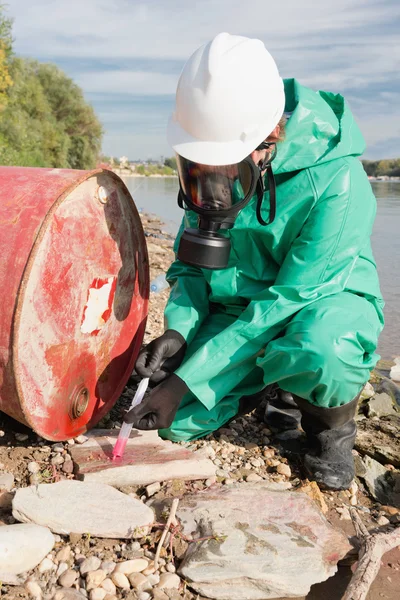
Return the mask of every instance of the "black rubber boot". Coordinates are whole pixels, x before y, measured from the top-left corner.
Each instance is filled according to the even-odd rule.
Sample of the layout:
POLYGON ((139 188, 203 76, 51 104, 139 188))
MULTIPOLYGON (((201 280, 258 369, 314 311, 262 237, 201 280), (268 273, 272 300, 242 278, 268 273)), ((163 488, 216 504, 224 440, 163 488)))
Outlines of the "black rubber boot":
POLYGON ((291 393, 281 390, 276 384, 268 395, 263 420, 271 430, 278 432, 299 429, 301 421, 301 413, 291 393))
POLYGON ((294 395, 294 399, 300 408, 302 415, 301 424, 312 450, 304 456, 304 466, 309 477, 317 482, 320 487, 325 489, 340 490, 348 489, 355 475, 352 451, 356 436, 356 424, 354 419, 357 409, 359 396, 343 406, 332 408, 324 408, 318 407, 301 398, 294 395))

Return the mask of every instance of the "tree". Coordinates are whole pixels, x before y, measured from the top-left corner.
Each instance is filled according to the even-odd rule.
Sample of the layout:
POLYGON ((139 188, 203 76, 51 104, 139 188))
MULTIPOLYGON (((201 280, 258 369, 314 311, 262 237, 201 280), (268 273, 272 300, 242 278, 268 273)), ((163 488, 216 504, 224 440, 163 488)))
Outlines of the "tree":
POLYGON ((164 165, 168 167, 169 167, 175 171, 177 171, 177 166, 176 157, 169 157, 171 158, 166 158, 164 161, 164 165))
POLYGON ((12 79, 9 70, 9 63, 12 46, 11 27, 12 29, 12 20, 5 17, 3 5, 0 5, 0 110, 4 109, 7 102, 7 92, 12 83, 12 79))
POLYGON ((0 160, 0 164, 27 166, 90 169, 96 166, 101 148, 102 128, 92 108, 85 100, 81 89, 55 65, 41 63, 35 60, 19 58, 12 55, 11 21, 5 18, 3 8, 0 4, 0 110, 0 160))

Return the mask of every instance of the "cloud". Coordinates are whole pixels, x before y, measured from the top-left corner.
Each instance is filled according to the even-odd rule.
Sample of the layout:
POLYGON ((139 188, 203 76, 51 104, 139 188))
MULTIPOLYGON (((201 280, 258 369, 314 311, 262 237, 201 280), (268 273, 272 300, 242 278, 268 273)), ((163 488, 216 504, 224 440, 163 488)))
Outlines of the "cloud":
POLYGON ((400 112, 396 100, 398 73, 398 37, 400 14, 400 3, 396 0, 322 0, 289 0, 273 3, 266 0, 202 0, 189 3, 184 0, 57 0, 13 0, 9 12, 15 19, 14 34, 16 51, 20 54, 55 62, 77 81, 103 121, 106 131, 104 149, 115 154, 138 154, 144 146, 156 154, 169 152, 165 140, 165 123, 172 108, 174 91, 183 63, 195 49, 221 31, 261 38, 275 58, 283 76, 296 78, 315 89, 326 89, 346 95, 373 153, 385 155, 385 140, 389 135, 392 151, 397 146, 392 139, 400 125, 400 112), (125 120, 125 131, 137 133, 123 136, 121 125, 125 120))

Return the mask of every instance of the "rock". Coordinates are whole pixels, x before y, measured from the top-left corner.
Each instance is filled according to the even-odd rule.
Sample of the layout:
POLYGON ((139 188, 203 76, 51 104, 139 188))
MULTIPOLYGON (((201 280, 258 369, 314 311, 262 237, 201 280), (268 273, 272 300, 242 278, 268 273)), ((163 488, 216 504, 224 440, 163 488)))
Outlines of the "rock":
POLYGON ((400 357, 397 357, 393 359, 395 364, 391 367, 389 375, 391 379, 397 382, 400 382, 400 357))
POLYGON ((85 596, 77 590, 69 589, 64 589, 60 590, 57 590, 57 591, 52 599, 53 600, 85 600, 86 596, 85 596))
POLYGON ((139 559, 134 559, 119 563, 116 566, 114 572, 119 572, 128 575, 134 573, 138 573, 143 571, 147 568, 149 564, 148 560, 141 558, 137 558, 139 559))
POLYGON ((64 463, 64 457, 59 454, 57 454, 57 455, 51 458, 51 464, 56 466, 60 465, 64 463))
POLYGON ((68 562, 68 561, 71 557, 71 550, 70 546, 65 546, 59 550, 56 555, 56 560, 59 562, 68 562))
POLYGON ((380 417, 385 416, 391 414, 395 414, 394 404, 392 398, 386 393, 380 393, 371 398, 368 403, 368 416, 371 418, 376 416, 380 418, 380 417))
POLYGON ((171 573, 163 573, 160 578, 159 586, 158 584, 159 589, 178 589, 180 585, 181 581, 179 576, 175 574, 171 573))
POLYGON ((150 590, 152 587, 148 580, 146 576, 141 573, 132 573, 128 578, 130 583, 135 590, 142 591, 150 590))
POLYGON ((382 515, 377 520, 377 524, 380 526, 385 526, 389 524, 390 523, 389 519, 382 515))
POLYGON ((314 500, 318 507, 325 515, 328 511, 328 507, 326 503, 323 495, 319 488, 317 483, 315 481, 311 481, 298 487, 295 492, 302 492, 306 494, 313 500, 314 500))
POLYGON ((14 476, 12 473, 6 472, 0 474, 0 491, 3 490, 10 492, 14 485, 14 476))
POLYGON ((116 587, 112 580, 110 578, 106 578, 101 584, 101 587, 109 594, 116 594, 116 587))
POLYGON ((40 465, 36 462, 33 461, 28 463, 28 471, 33 474, 37 474, 40 470, 40 465))
POLYGON ((62 471, 67 474, 69 474, 73 473, 74 467, 73 461, 71 460, 65 460, 65 461, 62 467, 62 471))
POLYGON ((78 577, 78 572, 72 569, 69 569, 66 571, 59 577, 58 582, 62 587, 68 588, 72 587, 75 583, 78 577))
POLYGON ((97 430, 89 432, 87 442, 81 445, 75 445, 69 449, 75 465, 75 470, 78 477, 86 482, 100 482, 116 486, 146 485, 165 480, 168 473, 168 479, 179 479, 188 480, 205 479, 215 474, 215 468, 212 462, 201 454, 196 453, 169 441, 162 440, 158 435, 157 431, 142 431, 134 430, 134 435, 128 441, 123 459, 113 461, 109 461, 109 448, 114 446, 118 435, 118 430, 97 430))
POLYGON ((57 579, 66 571, 68 570, 68 563, 64 562, 60 562, 57 569, 56 574, 57 579))
POLYGON ((109 575, 113 572, 116 566, 116 563, 113 561, 106 560, 108 561, 103 561, 101 564, 101 569, 103 570, 109 575))
POLYGON ((74 442, 77 444, 81 444, 80 445, 84 443, 88 440, 88 437, 83 435, 81 435, 74 438, 74 442))
POLYGON ((38 569, 40 573, 42 573, 53 570, 56 570, 56 566, 53 561, 49 558, 48 559, 47 557, 43 559, 39 565, 38 569))
POLYGON ((195 537, 215 536, 217 538, 190 545, 178 572, 198 594, 214 599, 249 600, 301 596, 306 596, 313 584, 326 580, 336 572, 338 561, 351 549, 346 536, 331 526, 307 495, 294 492, 272 491, 267 483, 259 482, 255 484, 237 485, 217 490, 209 490, 182 499, 177 514, 183 526, 183 533, 195 537))
POLYGON ((280 463, 276 468, 276 471, 280 474, 284 475, 286 477, 290 477, 291 475, 291 471, 290 466, 284 463, 280 463))
POLYGON ((172 563, 168 563, 166 566, 166 570, 171 573, 175 573, 176 572, 176 568, 172 563))
POLYGON ((25 585, 25 588, 30 596, 35 600, 41 600, 42 596, 42 590, 38 583, 36 581, 32 580, 28 580, 25 585))
POLYGON ((15 433, 15 439, 19 442, 24 442, 28 440, 29 438, 28 434, 20 433, 15 433))
POLYGON ((109 486, 99 483, 90 483, 71 480, 50 484, 45 484, 18 489, 13 500, 13 517, 20 521, 46 525, 54 532, 62 534, 75 533, 89 533, 94 536, 109 538, 123 538, 140 537, 147 532, 147 526, 154 522, 154 515, 152 510, 141 502, 109 486))
POLYGON ((169 600, 169 596, 163 591, 160 589, 154 589, 152 592, 153 596, 153 600, 169 600))
POLYGON ((147 486, 146 485, 145 491, 148 498, 152 496, 158 492, 161 488, 161 486, 160 482, 156 482, 147 486))
POLYGON ((106 579, 107 576, 105 572, 100 569, 98 570, 89 572, 87 575, 86 580, 86 590, 88 591, 92 590, 92 589, 100 586, 102 582, 106 579))
POLYGON ((385 464, 391 464, 400 469, 400 439, 395 437, 391 431, 392 423, 396 432, 400 427, 400 417, 397 415, 390 415, 378 421, 371 431, 371 424, 375 421, 366 419, 366 423, 362 423, 358 428, 355 448, 362 454, 367 454, 376 460, 385 464))
POLYGON ((363 461, 366 468, 366 472, 363 478, 371 495, 382 504, 387 505, 391 505, 397 508, 400 508, 400 473, 391 471, 370 457, 365 455, 363 461))
POLYGON ((88 558, 86 558, 80 565, 80 569, 79 567, 80 573, 83 577, 84 576, 89 572, 98 570, 101 564, 101 560, 97 557, 96 556, 92 556, 88 558))
POLYGON ((362 391, 360 395, 359 401, 362 402, 365 400, 369 400, 368 399, 373 397, 375 393, 375 391, 371 383, 367 382, 362 391))
POLYGON ((91 590, 89 596, 90 600, 104 600, 105 596, 106 598, 107 593, 104 589, 100 588, 95 589, 91 590))
POLYGON ((158 585, 160 581, 160 574, 156 573, 154 573, 150 575, 149 574, 147 578, 150 585, 154 587, 158 585))
POLYGON ((12 508, 12 502, 14 495, 13 493, 4 490, 0 490, 0 509, 9 511, 8 510, 12 508))
POLYGON ((262 477, 255 473, 250 473, 250 474, 246 476, 246 482, 253 482, 262 481, 262 477))
POLYGON ((400 510, 399 509, 392 506, 387 506, 383 505, 385 506, 381 506, 381 510, 382 510, 391 516, 393 516, 399 514, 400 510))
POLYGON ((141 592, 138 596, 138 600, 150 600, 152 597, 150 593, 146 592, 141 592))
POLYGON ((41 562, 52 549, 54 545, 54 536, 47 528, 31 524, 16 524, 14 525, 5 525, 0 527, 0 570, 11 575, 16 575, 34 568, 41 562))
POLYGON ((130 590, 130 583, 127 577, 122 573, 120 573, 116 572, 118 573, 113 573, 111 576, 112 581, 116 586, 117 588, 130 590))

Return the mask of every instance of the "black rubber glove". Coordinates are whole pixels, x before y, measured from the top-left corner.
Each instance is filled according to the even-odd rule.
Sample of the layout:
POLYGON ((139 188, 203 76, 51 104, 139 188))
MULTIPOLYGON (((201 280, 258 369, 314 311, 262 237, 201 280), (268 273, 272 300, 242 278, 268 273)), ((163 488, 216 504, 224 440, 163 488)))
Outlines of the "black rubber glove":
POLYGON ((151 391, 150 395, 142 401, 139 405, 127 412, 124 418, 124 422, 132 424, 135 428, 143 430, 152 430, 164 428, 168 428, 172 423, 179 406, 188 389, 185 383, 175 374, 171 374, 168 378, 151 391))
POLYGON ((187 346, 186 341, 180 333, 174 330, 167 330, 163 335, 155 339, 151 342, 140 352, 135 365, 136 372, 142 377, 149 377, 151 384, 156 385, 167 378, 179 367, 183 360, 187 346))

